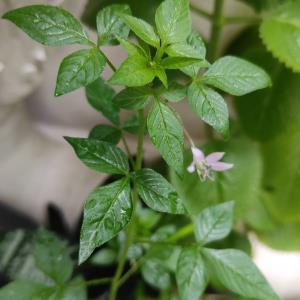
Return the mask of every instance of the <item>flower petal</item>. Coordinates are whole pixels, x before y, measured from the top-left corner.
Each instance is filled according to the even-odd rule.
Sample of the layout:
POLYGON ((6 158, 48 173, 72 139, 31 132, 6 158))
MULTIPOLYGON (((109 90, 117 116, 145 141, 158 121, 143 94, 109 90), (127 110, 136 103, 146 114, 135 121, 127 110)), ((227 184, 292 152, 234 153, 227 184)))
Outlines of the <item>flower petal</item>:
POLYGON ((209 165, 211 166, 212 170, 221 172, 229 169, 233 168, 234 165, 229 163, 219 162, 214 163, 209 165))
POLYGON ((204 160, 205 158, 204 153, 199 149, 195 147, 193 147, 191 148, 193 155, 193 161, 196 163, 198 163, 204 160))
POLYGON ((222 159, 225 154, 225 152, 214 152, 210 154, 206 157, 206 161, 209 165, 217 162, 222 159))
POLYGON ((193 173, 195 170, 195 166, 194 161, 187 169, 187 170, 189 173, 193 173))

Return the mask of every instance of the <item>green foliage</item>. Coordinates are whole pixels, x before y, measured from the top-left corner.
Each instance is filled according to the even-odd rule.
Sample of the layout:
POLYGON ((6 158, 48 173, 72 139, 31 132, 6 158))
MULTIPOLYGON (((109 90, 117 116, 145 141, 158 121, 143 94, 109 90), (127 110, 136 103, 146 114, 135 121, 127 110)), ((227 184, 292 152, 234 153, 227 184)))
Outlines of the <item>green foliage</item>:
POLYGON ((171 275, 170 273, 165 266, 163 266, 159 260, 152 259, 143 264, 141 271, 143 277, 146 282, 153 287, 161 290, 165 290, 169 288, 171 285, 171 275))
POLYGON ((119 125, 119 110, 118 106, 114 103, 113 99, 115 96, 115 92, 103 79, 99 78, 93 82, 86 87, 86 96, 89 103, 93 108, 100 112, 115 125, 119 125))
POLYGON ((90 45, 91 43, 86 33, 79 22, 68 12, 58 7, 42 5, 33 5, 20 8, 10 11, 3 16, 3 18, 9 20, 14 23, 33 39, 42 44, 52 46, 56 46, 72 44, 77 44, 90 45))
POLYGON ((130 110, 137 110, 142 109, 148 104, 149 96, 151 95, 151 91, 147 88, 143 87, 139 87, 135 88, 127 88, 123 90, 115 96, 114 100, 117 105, 122 108, 130 110))
POLYGON ((114 45, 118 44, 118 38, 122 38, 126 39, 129 34, 129 29, 124 22, 123 15, 131 15, 131 8, 127 5, 122 5, 116 4, 103 8, 97 15, 97 23, 98 41, 99 45, 114 45))
MULTIPOLYGON (((44 299, 49 300, 55 299, 60 300, 67 300, 71 299, 78 300, 86 300, 85 281, 80 277, 71 279, 74 265, 70 258, 70 252, 66 243, 61 240, 52 233, 43 229, 39 229, 34 235, 34 237, 26 242, 26 247, 32 249, 31 256, 23 256, 24 252, 20 251, 18 266, 25 266, 21 269, 15 269, 16 275, 12 277, 17 279, 3 287, 0 291, 0 300, 12 299, 21 300, 44 299), (19 271, 23 271, 23 276, 19 276, 19 271), (26 264, 27 266, 27 274, 26 271, 26 264)), ((5 245, 9 247, 7 250, 15 246, 25 248, 20 243, 25 236, 23 231, 16 231, 8 234, 5 238, 5 245)), ((2 241, 0 248, 4 247, 2 241)))
POLYGON ((155 0, 143 2, 134 0, 88 0, 85 7, 82 17, 83 22, 84 22, 91 27, 95 29, 96 27, 96 21, 95 23, 97 13, 99 10, 111 5, 116 4, 124 4, 129 5, 132 10, 133 15, 140 18, 152 23, 153 21, 153 16, 157 7, 163 0, 155 0))
POLYGON ((144 86, 152 81, 156 75, 154 70, 151 66, 149 60, 145 57, 139 54, 134 55, 125 60, 120 67, 109 80, 110 84, 115 85, 122 85, 130 87, 144 86))
POLYGON ((184 42, 190 33, 191 31, 191 19, 189 9, 189 4, 188 0, 166 0, 159 6, 156 12, 155 19, 157 30, 161 38, 163 45, 171 44, 173 43, 184 42))
POLYGON ((177 214, 183 214, 185 211, 183 204, 177 193, 170 183, 159 174, 153 170, 149 169, 142 169, 136 173, 135 178, 138 190, 140 196, 148 206, 154 210, 162 212, 177 214))
POLYGON ((36 266, 42 271, 50 278, 54 280, 59 286, 67 282, 71 277, 73 270, 73 264, 69 256, 69 251, 65 243, 61 241, 53 234, 45 230, 41 229, 36 233, 36 239, 34 247, 33 252, 35 258, 36 266))
POLYGON ((157 48, 160 46, 160 40, 156 33, 155 32, 153 27, 145 21, 141 19, 135 17, 129 16, 125 16, 124 18, 125 22, 130 29, 141 39, 147 43, 157 48))
POLYGON ((97 139, 113 144, 117 145, 121 139, 122 135, 122 133, 118 128, 110 126, 111 125, 97 125, 90 131, 89 135, 89 139, 97 139))
POLYGON ((204 59, 203 53, 202 53, 192 46, 187 43, 174 43, 176 44, 172 44, 166 48, 166 52, 169 56, 174 57, 186 57, 193 58, 204 59))
POLYGON ((37 268, 33 254, 34 240, 34 235, 21 229, 7 233, 1 240, 0 247, 0 272, 7 275, 11 280, 28 280, 43 284, 44 283, 48 284, 52 280, 47 277, 42 271, 37 268))
POLYGON ((300 124, 299 119, 293 130, 291 129, 282 133, 282 134, 263 144, 264 170, 265 168, 263 186, 270 196, 267 199, 266 204, 272 216, 280 222, 291 222, 300 221, 299 193, 300 189, 299 183, 300 179, 299 169, 300 159, 299 155, 300 147, 299 139, 300 135, 298 129, 300 124))
POLYGON ((189 57, 168 57, 164 59, 163 59, 161 63, 161 66, 166 69, 178 69, 192 65, 200 61, 197 59, 189 57))
POLYGON ((271 85, 271 81, 270 78, 265 71, 253 64, 245 60, 236 57, 230 56, 225 56, 216 61, 205 73, 201 79, 204 83, 220 89, 230 94, 237 96, 241 96, 254 91, 265 88, 271 85))
POLYGON ((148 131, 151 138, 153 144, 157 148, 164 159, 177 173, 181 174, 183 170, 183 146, 184 142, 183 131, 182 127, 181 122, 177 114, 166 105, 156 99, 148 115, 147 124, 148 131))
MULTIPOLYGON (((226 166, 219 161, 225 153, 203 154, 195 145, 177 112, 170 104, 188 98, 189 105, 196 114, 225 138, 229 136, 229 113, 225 100, 214 88, 239 96, 270 86, 270 78, 260 67, 234 56, 219 58, 211 65, 206 59, 206 48, 200 35, 193 31, 188 0, 156 0, 143 3, 143 11, 159 5, 155 15, 155 24, 131 15, 131 7, 122 0, 117 4, 112 0, 99 0, 98 4, 90 0, 86 8, 96 16, 97 41, 93 42, 87 36, 80 23, 71 15, 58 7, 38 5, 18 9, 3 15, 37 41, 47 45, 81 44, 90 47, 73 53, 64 59, 59 69, 55 94, 59 96, 84 86, 87 98, 93 108, 104 115, 113 125, 100 124, 94 127, 87 138, 66 137, 79 159, 92 170, 113 175, 109 179, 110 184, 96 188, 86 200, 80 238, 79 263, 86 262, 98 266, 118 265, 112 279, 109 299, 117 300, 119 287, 139 268, 146 283, 159 290, 161 298, 172 298, 175 290, 181 300, 198 300, 203 294, 209 281, 242 296, 264 300, 279 299, 247 255, 238 250, 217 250, 204 248, 205 244, 218 248, 236 248, 251 252, 248 237, 231 231, 234 221, 239 221, 258 231, 263 239, 276 243, 274 233, 286 219, 280 219, 277 209, 284 211, 293 222, 293 227, 285 226, 281 232, 296 233, 299 225, 296 199, 298 194, 298 124, 296 116, 287 121, 278 121, 278 112, 273 113, 280 129, 285 127, 262 145, 264 166, 259 146, 243 138, 227 143, 212 139, 203 151, 224 149, 228 154, 225 159, 233 163, 236 168, 224 173, 226 166), (162 157, 173 170, 171 176, 176 189, 162 175, 151 169, 142 168, 145 162, 143 157, 144 139, 147 132, 162 157), (102 50, 100 46, 120 44, 129 55, 117 69, 102 50), (128 146, 125 131, 138 136, 136 154, 128 146), (201 179, 211 178, 212 182, 200 182, 198 176, 183 171, 191 162, 201 179), (114 73, 107 83, 100 77, 107 63, 114 73), (125 122, 120 117, 122 108, 134 111, 125 122), (184 133, 192 149, 184 158, 184 133), (278 200, 288 195, 291 200, 288 207, 278 200), (124 88, 117 94, 110 85, 120 85, 124 88), (130 29, 137 36, 135 43, 129 40, 130 29), (116 146, 122 140, 125 153, 116 146), (96 248, 101 246, 101 250, 91 257, 96 248), (237 200, 236 209, 233 213, 234 202, 230 199, 237 200), (289 158, 281 158, 283 153, 289 153, 289 158), (132 265, 125 274, 127 262, 132 265), (145 108, 151 100, 150 111, 145 108), (150 207, 145 209, 140 200, 150 207), (279 172, 286 167, 287 173, 279 172)), ((108 282, 107 277, 85 282, 81 277, 73 278, 74 268, 67 245, 52 234, 40 229, 35 235, 27 240, 22 231, 8 236, 0 244, 0 267, 14 281, 0 290, 0 299, 29 299, 86 300, 85 286, 108 282), (14 254, 25 259, 13 259, 14 254)), ((260 32, 269 48, 273 41, 270 37, 270 24, 283 36, 279 36, 286 44, 271 50, 281 58, 284 47, 291 48, 285 54, 291 60, 297 51, 289 46, 298 36, 298 4, 290 2, 265 18, 260 32)), ((224 17, 216 11, 213 16, 209 58, 215 52, 221 27, 233 19, 224 17)), ((258 127, 265 123, 260 116, 273 115, 271 101, 268 93, 262 104, 255 105, 258 112, 254 119, 258 127)), ((296 81, 292 75, 287 77, 293 96, 278 92, 278 97, 286 96, 289 105, 281 105, 284 117, 289 115, 294 100, 296 81)), ((281 67, 276 72, 270 68, 275 84, 282 71, 281 67)), ((142 1, 129 1, 135 14, 142 1)), ((257 2, 247 0, 259 10, 272 0, 265 0, 260 7, 257 2)), ((130 295, 137 299, 145 293, 141 290, 130 295)), ((240 113, 243 124, 248 119, 240 113)))
POLYGON ((96 189, 90 194, 85 204, 84 211, 84 217, 81 232, 80 242, 79 263, 82 263, 91 255, 95 248, 100 246, 111 239, 116 235, 127 225, 130 220, 133 211, 131 196, 129 178, 124 178, 111 184, 96 189))
POLYGON ((99 172, 103 172, 113 174, 127 174, 129 170, 128 160, 126 156, 123 151, 116 147, 112 144, 102 141, 96 139, 92 139, 69 137, 65 137, 66 141, 72 146, 76 154, 81 161, 90 168, 99 172))
POLYGON ((300 37, 300 5, 299 1, 287 1, 287 2, 274 11, 272 15, 266 18, 263 22, 260 28, 260 34, 262 39, 266 46, 273 54, 277 58, 284 63, 290 68, 296 72, 300 72, 300 58, 299 56, 300 46, 298 42, 300 37))
POLYGON ((256 92, 250 95, 243 96, 235 101, 242 125, 247 134, 253 138, 260 141, 265 141, 282 134, 292 128, 296 128, 297 124, 299 107, 298 94, 298 89, 300 80, 299 76, 286 68, 272 57, 260 44, 253 42, 253 48, 251 48, 244 54, 246 58, 254 62, 269 70, 274 85, 268 89, 256 92))
MULTIPOLYGON (((299 76, 286 68, 272 57, 255 38, 250 41, 251 45, 244 54, 245 57, 269 70, 274 84, 272 88, 264 91, 260 91, 247 96, 242 97, 236 101, 237 108, 241 122, 247 134, 258 140, 262 143, 265 172, 263 182, 263 187, 267 194, 264 202, 268 210, 269 214, 279 222, 295 222, 299 221, 298 188, 299 177, 297 171, 297 163, 299 155, 298 131, 299 125, 299 86, 300 80, 299 76)), ((286 225, 281 224, 282 229, 277 228, 276 231, 285 231, 286 225)), ((295 237, 288 239, 293 247, 295 237)), ((287 229, 290 233, 295 232, 297 235, 297 230, 291 229, 287 229)), ((289 228, 294 228, 294 224, 290 224, 289 228)), ((270 236, 276 236, 276 233, 270 233, 270 236)))
POLYGON ((209 207, 201 212, 200 214, 194 217, 195 229, 195 235, 198 242, 204 245, 213 241, 219 240, 225 238, 230 232, 232 228, 233 222, 233 212, 234 202, 227 202, 214 206, 209 207))
POLYGON ((116 262, 117 260, 117 253, 113 249, 107 248, 103 248, 97 252, 91 257, 90 261, 93 265, 100 266, 108 266, 116 262))
POLYGON ((9 299, 22 300, 30 300, 34 299, 53 300, 51 299, 60 300, 67 300, 71 299, 78 300, 86 300, 87 298, 85 290, 80 286, 84 285, 84 281, 79 278, 71 281, 69 285, 61 286, 55 286, 57 287, 43 285, 36 283, 28 281, 15 281, 3 287, 0 291, 0 299, 3 300, 9 299))
POLYGON ((106 60, 96 47, 89 49, 79 50, 64 58, 59 68, 56 86, 55 92, 55 96, 59 96, 65 94, 81 87, 86 86, 94 81, 99 78, 103 71, 106 64, 106 60))
POLYGON ((188 98, 189 104, 193 111, 205 122, 210 125, 214 128, 226 138, 229 134, 229 115, 227 106, 222 96, 212 89, 204 86, 198 81, 196 80, 189 86, 188 91, 188 98))
POLYGON ((213 274, 225 287, 242 296, 264 300, 276 300, 280 299, 273 291, 263 276, 247 255, 238 250, 229 249, 223 250, 203 249, 202 251, 208 268, 213 274))
POLYGON ((125 131, 132 134, 136 134, 138 133, 140 124, 138 119, 136 115, 131 115, 124 123, 122 127, 124 131, 125 131))
POLYGON ((171 287, 172 279, 172 274, 175 270, 180 252, 180 248, 175 246, 169 245, 155 245, 149 249, 147 255, 147 259, 143 265, 141 271, 143 277, 146 282, 153 287, 160 290, 166 290, 171 287))
POLYGON ((186 87, 181 85, 176 82, 171 82, 169 85, 168 89, 162 89, 161 93, 160 95, 170 102, 178 102, 182 100, 186 97, 187 93, 187 89, 186 87))
MULTIPOLYGON (((200 58, 205 59, 206 53, 206 48, 204 43, 202 39, 198 33, 194 31, 192 31, 190 35, 187 38, 187 44, 193 48, 198 54, 200 58)), ((191 77, 195 77, 198 73, 201 67, 206 67, 210 65, 206 65, 205 61, 194 64, 193 66, 189 66, 181 69, 181 71, 191 77)))
POLYGON ((199 250, 196 248, 189 247, 182 250, 177 263, 176 278, 179 291, 180 300, 181 299, 198 300, 203 293, 205 289, 208 282, 208 278, 204 263, 199 250))

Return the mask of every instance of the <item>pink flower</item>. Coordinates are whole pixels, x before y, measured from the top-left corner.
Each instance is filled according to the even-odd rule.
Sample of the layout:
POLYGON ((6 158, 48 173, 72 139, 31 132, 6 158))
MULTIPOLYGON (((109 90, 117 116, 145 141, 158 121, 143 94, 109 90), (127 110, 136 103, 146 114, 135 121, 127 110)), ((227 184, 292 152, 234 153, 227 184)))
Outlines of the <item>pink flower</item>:
POLYGON ((205 157, 204 153, 199 149, 195 147, 191 148, 193 155, 193 160, 190 166, 187 168, 188 172, 192 173, 195 171, 197 172, 202 182, 203 181, 204 181, 208 178, 212 180, 214 180, 213 172, 211 171, 221 172, 232 168, 235 165, 228 163, 220 162, 220 161, 226 153, 222 152, 214 152, 205 157))

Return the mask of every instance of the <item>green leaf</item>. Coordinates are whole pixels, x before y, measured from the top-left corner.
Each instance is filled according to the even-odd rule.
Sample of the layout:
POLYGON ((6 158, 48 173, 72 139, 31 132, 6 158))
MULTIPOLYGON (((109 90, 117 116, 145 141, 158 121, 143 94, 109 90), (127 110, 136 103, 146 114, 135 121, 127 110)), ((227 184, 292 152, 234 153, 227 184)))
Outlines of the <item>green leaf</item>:
POLYGON ((140 55, 129 56, 131 57, 124 61, 120 67, 109 80, 110 84, 117 85, 122 85, 130 87, 143 86, 149 83, 154 79, 155 75, 155 71, 151 68, 149 60, 145 57, 140 55))
POLYGON ((245 45, 247 50, 238 54, 268 70, 273 82, 273 86, 271 88, 255 92, 252 94, 237 98, 235 102, 241 123, 246 133, 253 138, 263 142, 271 139, 297 126, 299 120, 298 115, 300 111, 299 92, 300 76, 294 73, 276 60, 265 48, 259 39, 257 31, 251 32, 247 31, 245 37, 238 40, 236 46, 245 45), (251 39, 248 38, 254 35, 251 39), (244 38, 246 38, 246 45, 244 38))
POLYGON ((116 251, 112 249, 108 248, 103 248, 94 254, 91 258, 90 263, 97 266, 109 266, 113 264, 117 261, 117 258, 118 256, 116 251))
POLYGON ((181 214, 185 213, 185 209, 176 191, 168 181, 161 175, 157 173, 151 169, 143 169, 137 172, 136 172, 135 176, 138 192, 140 196, 147 205, 154 210, 167 213, 177 214, 181 214))
POLYGON ((125 4, 115 4, 106 7, 99 11, 97 15, 97 30, 99 38, 98 40, 100 45, 114 45, 118 44, 118 38, 122 38, 126 39, 129 34, 129 29, 124 22, 123 15, 131 15, 131 10, 129 6, 125 4))
POLYGON ((170 56, 173 57, 186 57, 200 59, 204 59, 203 54, 191 45, 190 45, 186 43, 175 43, 177 44, 172 44, 166 48, 165 52, 170 56))
POLYGON ((209 207, 201 212, 201 213, 194 217, 195 229, 195 233, 197 241, 204 245, 210 242, 222 239, 226 237, 230 232, 232 228, 233 222, 233 215, 234 201, 229 201, 231 202, 226 202, 221 204, 209 207))
POLYGON ((129 117, 128 118, 125 123, 124 123, 122 127, 123 129, 124 130, 134 135, 138 133, 139 129, 140 126, 139 121, 136 115, 133 115, 129 117))
POLYGON ((119 125, 120 122, 119 117, 119 109, 117 105, 112 101, 115 96, 115 92, 103 79, 99 78, 87 86, 85 90, 87 99, 90 105, 95 109, 100 112, 115 125, 119 125))
POLYGON ((179 291, 179 295, 180 299, 198 300, 203 293, 205 289, 208 282, 208 277, 203 260, 198 249, 190 247, 189 248, 185 247, 181 252, 177 263, 176 278, 177 283, 179 291))
POLYGON ((187 95, 187 88, 175 82, 171 82, 168 88, 169 89, 163 89, 160 95, 166 99, 171 102, 178 102, 184 99, 187 95))
MULTIPOLYGON (((60 288, 59 286, 58 288, 58 295, 62 298, 58 300, 87 300, 86 284, 83 278, 79 277, 74 278, 69 284, 63 287, 63 293, 60 288)), ((48 300, 52 300, 54 298, 52 298, 48 300)))
POLYGON ((181 42, 184 42, 190 33, 191 31, 191 19, 188 0, 167 0, 163 1, 156 11, 155 20, 158 32, 162 41, 164 45, 181 42))
POLYGON ((162 67, 158 66, 155 69, 156 76, 158 77, 163 84, 165 88, 168 88, 168 80, 166 72, 162 67))
POLYGON ((130 182, 128 178, 124 178, 113 183, 96 189, 89 195, 84 208, 84 215, 80 238, 79 264, 82 263, 91 255, 95 248, 100 246, 114 237, 128 224, 131 218, 133 208, 132 206, 130 182))
POLYGON ((160 40, 156 33, 155 33, 154 29, 150 24, 143 20, 135 17, 129 16, 124 16, 124 18, 125 22, 134 33, 141 39, 147 43, 157 48, 160 46, 160 40))
POLYGON ((140 207, 137 211, 137 220, 139 225, 138 228, 138 230, 140 225, 142 229, 150 230, 153 229, 154 225, 155 227, 161 218, 162 216, 162 215, 156 212, 151 209, 145 208, 140 207))
POLYGON ((35 243, 33 251, 35 260, 37 267, 41 270, 48 276, 54 280, 58 284, 63 284, 67 282, 70 278, 72 274, 73 270, 73 264, 70 258, 69 253, 66 243, 57 238, 54 234, 50 232, 43 229, 39 229, 36 235, 35 243))
POLYGON ((237 96, 241 96, 253 92, 253 91, 265 88, 271 85, 271 80, 268 74, 264 70, 250 62, 243 59, 231 56, 226 56, 217 60, 205 73, 201 78, 202 82, 220 89, 228 93, 237 96))
POLYGON ((211 126, 225 137, 229 136, 229 115, 227 106, 223 98, 216 92, 212 89, 201 85, 198 81, 193 81, 193 83, 189 86, 188 91, 188 101, 190 106, 195 113, 205 122, 211 126))
POLYGON ((15 24, 36 41, 45 45, 56 46, 72 44, 92 45, 86 33, 77 19, 68 12, 58 7, 43 5, 32 5, 23 7, 10 11, 3 15, 3 18, 9 20, 15 24))
POLYGON ((263 41, 267 48, 271 51, 274 56, 284 63, 295 72, 300 72, 300 59, 299 55, 300 49, 299 41, 300 37, 300 5, 299 1, 288 1, 288 2, 279 7, 271 16, 266 18, 263 22, 260 28, 260 35, 263 41))
POLYGON ((54 282, 40 270, 36 265, 35 260, 33 254, 33 240, 34 238, 32 233, 24 230, 18 229, 20 230, 11 231, 7 233, 1 238, 0 247, 0 272, 6 275, 9 279, 18 281, 20 280, 33 281, 38 283, 47 284, 54 282))
POLYGON ((177 173, 181 174, 183 170, 183 150, 184 142, 183 129, 178 115, 166 105, 160 101, 156 100, 153 105, 148 115, 147 122, 147 126, 149 134, 154 145, 158 150, 161 154, 164 159, 169 165, 175 169, 177 173))
POLYGON ((130 110, 137 110, 142 109, 147 105, 149 101, 149 97, 151 94, 150 90, 146 87, 139 87, 135 88, 127 88, 123 90, 118 94, 115 96, 114 101, 119 107, 130 110))
POLYGON ((258 269, 248 256, 242 252, 238 250, 229 249, 223 250, 203 249, 202 252, 208 267, 216 278, 228 289, 242 296, 264 300, 277 300, 281 298, 274 293, 274 292, 258 269))
POLYGON ((72 146, 76 154, 82 162, 90 168, 97 171, 112 174, 127 174, 129 170, 128 158, 126 156, 123 151, 111 144, 106 142, 93 139, 79 138, 69 137, 65 137, 66 141, 72 146))
POLYGON ((56 86, 55 91, 55 96, 59 96, 70 92, 81 87, 86 86, 94 81, 99 78, 103 71, 106 64, 106 60, 97 48, 91 48, 77 51, 68 56, 64 58, 59 68, 56 86))
POLYGON ((168 58, 164 58, 161 62, 161 66, 166 69, 177 69, 192 65, 199 62, 199 59, 187 57, 166 57, 168 58))
POLYGON ((151 247, 147 253, 147 259, 141 269, 144 280, 153 287, 160 290, 165 290, 170 288, 172 282, 171 279, 171 272, 174 273, 176 268, 177 262, 180 252, 180 247, 175 246, 171 245, 156 245, 151 247))
POLYGON ((28 281, 15 281, 6 285, 0 289, 0 299, 3 300, 13 299, 14 300, 22 300, 41 299, 46 299, 40 297, 41 294, 47 287, 40 284, 28 281))
POLYGON ((128 4, 132 10, 133 15, 140 18, 145 20, 151 23, 153 22, 153 16, 158 6, 163 0, 140 1, 132 0, 88 0, 85 4, 85 8, 83 13, 82 20, 87 24, 94 29, 96 26, 95 21, 97 12, 104 7, 113 4, 128 4))
POLYGON ((186 43, 195 49, 195 50, 203 59, 204 60, 191 66, 185 67, 181 69, 182 72, 191 77, 195 77, 198 73, 201 67, 205 68, 209 66, 209 63, 205 60, 204 59, 206 55, 206 50, 205 45, 202 39, 198 33, 199 32, 194 31, 193 30, 189 36, 188 35, 187 41, 186 43))
POLYGON ((161 262, 153 259, 152 260, 148 260, 142 265, 141 272, 144 279, 149 285, 160 290, 164 290, 168 289, 171 285, 171 276, 170 272, 165 268, 167 267, 162 266, 161 262))
MULTIPOLYGON (((299 129, 300 123, 298 117, 298 121, 294 123, 292 127, 262 145, 264 164, 264 171, 263 186, 265 190, 269 195, 265 202, 269 212, 277 221, 286 223, 291 222, 300 221, 300 207, 299 202, 300 184, 299 186, 300 178, 299 168, 300 162, 300 136, 299 129)), ((295 98, 296 102, 299 98, 295 98)), ((299 92, 299 85, 298 87, 298 94, 299 92)))
POLYGON ((118 38, 119 41, 121 45, 125 50, 128 54, 128 56, 134 56, 138 55, 150 58, 148 55, 141 46, 124 39, 118 38))
POLYGON ((89 139, 96 139, 117 145, 121 139, 122 135, 122 133, 118 128, 103 124, 95 126, 90 132, 89 135, 89 139))

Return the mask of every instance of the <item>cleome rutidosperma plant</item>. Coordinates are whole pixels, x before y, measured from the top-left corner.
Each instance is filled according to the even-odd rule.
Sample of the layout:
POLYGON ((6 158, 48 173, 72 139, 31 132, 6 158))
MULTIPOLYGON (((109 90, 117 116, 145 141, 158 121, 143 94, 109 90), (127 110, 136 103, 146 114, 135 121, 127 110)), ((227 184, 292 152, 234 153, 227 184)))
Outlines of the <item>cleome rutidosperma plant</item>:
MULTIPOLYGON (((14 23, 36 41, 48 46, 60 46, 79 43, 84 48, 67 56, 61 63, 58 74, 55 95, 59 96, 86 86, 86 95, 90 104, 110 121, 111 125, 98 125, 92 129, 88 138, 64 137, 81 161, 90 169, 113 175, 115 181, 92 191, 85 204, 80 240, 79 264, 86 262, 97 248, 109 242, 118 235, 122 235, 115 273, 112 278, 101 278, 85 281, 80 277, 72 277, 73 267, 66 245, 45 230, 38 230, 33 251, 36 266, 44 277, 30 276, 26 279, 16 280, 1 289, 0 299, 86 299, 84 287, 94 285, 110 285, 108 300, 123 299, 118 290, 132 275, 140 270, 145 281, 161 291, 161 299, 199 300, 209 284, 222 286, 225 294, 227 290, 243 297, 265 300, 280 299, 248 256, 238 249, 214 249, 211 243, 226 238, 232 230, 234 218, 234 202, 228 199, 223 203, 206 208, 198 215, 187 209, 175 189, 163 176, 152 169, 142 167, 144 138, 148 135, 161 156, 180 178, 186 170, 184 163, 184 152, 185 144, 189 146, 193 159, 189 163, 188 172, 197 172, 200 181, 219 180, 214 174, 240 167, 229 162, 221 162, 224 152, 205 153, 197 147, 182 123, 179 112, 175 111, 172 104, 187 98, 191 110, 223 137, 229 138, 229 115, 226 103, 217 89, 237 97, 271 86, 271 79, 263 69, 243 59, 227 55, 216 60, 216 48, 218 43, 219 27, 215 26, 207 60, 205 44, 197 32, 193 31, 188 0, 166 0, 161 3, 155 14, 155 27, 141 19, 132 16, 130 6, 121 4, 111 5, 99 11, 97 18, 98 41, 92 41, 79 22, 68 12, 58 7, 42 5, 27 6, 6 13, 3 18, 14 23), (121 44, 129 56, 117 69, 101 50, 101 46, 121 44), (184 215, 186 220, 182 226, 172 217, 170 223, 156 228, 162 214, 184 215), (137 135, 137 144, 135 157, 130 152, 126 139, 126 132, 137 135), (107 82, 101 76, 106 64, 115 72, 107 82), (132 116, 125 122, 120 121, 120 112, 123 108, 132 111, 132 116), (116 93, 112 86, 124 86, 120 93, 116 93), (177 71, 182 75, 179 79, 170 70, 177 71), (135 40, 128 38, 130 31, 135 35, 135 40), (119 143, 123 144, 124 151, 117 147, 119 143), (127 262, 131 267, 125 269, 127 262)), ((216 1, 215 17, 218 18, 223 1, 216 1)), ((212 130, 208 128, 209 138, 213 139, 212 130)))

